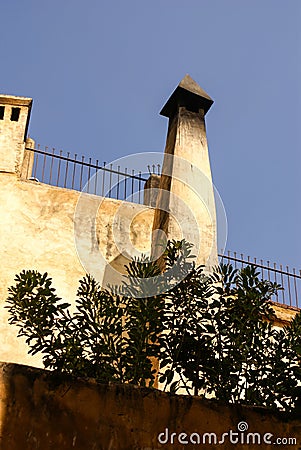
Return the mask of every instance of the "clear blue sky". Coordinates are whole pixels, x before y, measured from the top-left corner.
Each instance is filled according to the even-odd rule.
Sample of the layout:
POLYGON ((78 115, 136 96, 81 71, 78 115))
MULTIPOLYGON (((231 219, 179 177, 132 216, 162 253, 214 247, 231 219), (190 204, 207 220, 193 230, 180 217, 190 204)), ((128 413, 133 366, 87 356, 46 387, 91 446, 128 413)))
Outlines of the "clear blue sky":
POLYGON ((1 59, 1 92, 9 94, 31 96, 34 100, 29 134, 39 143, 107 161, 136 152, 163 151, 165 142, 167 119, 158 115, 162 105, 185 74, 189 73, 216 102, 207 115, 208 140, 214 181, 225 205, 229 226, 228 249, 300 268, 301 235, 300 188, 301 62, 301 0, 163 0, 145 1, 53 0, 49 2, 39 0, 12 0, 1 3, 0 51, 1 59))

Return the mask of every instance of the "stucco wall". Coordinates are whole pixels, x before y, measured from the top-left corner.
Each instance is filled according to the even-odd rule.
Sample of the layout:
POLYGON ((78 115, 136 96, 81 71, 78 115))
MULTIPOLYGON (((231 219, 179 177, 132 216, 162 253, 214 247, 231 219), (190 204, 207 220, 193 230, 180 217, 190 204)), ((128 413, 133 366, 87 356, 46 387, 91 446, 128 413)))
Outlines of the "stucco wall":
MULTIPOLYGON (((0 360, 41 366, 41 361, 38 355, 34 357, 27 355, 28 349, 23 340, 17 337, 17 329, 7 323, 8 316, 4 306, 7 295, 7 287, 13 284, 15 275, 24 269, 33 269, 49 273, 60 296, 73 304, 79 280, 88 271, 100 279, 106 271, 103 266, 108 262, 119 272, 135 252, 150 252, 151 234, 154 213, 154 209, 145 206, 98 197, 51 186, 33 181, 21 180, 16 174, 0 173, 0 203, 1 207, 0 224, 0 255, 2 260, 0 282, 0 360)), ((280 326, 289 322, 296 312, 279 305, 275 307, 280 326)))
POLYGON ((7 296, 7 287, 14 284, 14 275, 25 269, 33 269, 49 273, 60 296, 71 303, 74 301, 79 279, 87 272, 91 272, 100 277, 107 262, 112 262, 116 270, 123 270, 123 264, 127 261, 122 254, 127 247, 127 255, 131 256, 134 251, 141 252, 150 251, 151 232, 153 217, 153 209, 137 204, 102 198, 85 194, 81 196, 79 192, 55 187, 32 181, 21 180, 16 174, 0 173, 0 203, 1 207, 0 224, 0 249, 1 265, 0 288, 0 360, 40 365, 40 359, 27 356, 28 349, 20 338, 16 337, 17 329, 7 323, 7 313, 3 306, 7 296), (131 241, 132 251, 128 248, 131 241))
POLYGON ((197 397, 173 396, 155 390, 143 389, 128 385, 100 385, 91 380, 74 380, 48 372, 23 366, 1 363, 0 369, 0 450, 123 450, 192 449, 196 448, 213 449, 275 449, 275 444, 265 444, 263 440, 274 443, 278 438, 296 438, 296 445, 279 445, 280 448, 300 449, 301 441, 301 421, 293 417, 282 414, 273 414, 265 409, 237 406, 226 406, 210 400, 203 400, 197 397), (224 436, 224 444, 213 444, 214 436, 209 444, 209 435, 205 436, 205 445, 180 444, 178 439, 186 441, 187 437, 178 435, 183 432, 195 441, 197 437, 191 433, 197 433, 203 443, 204 433, 215 433, 220 442, 224 433, 229 433, 232 429, 232 442, 229 436, 224 436), (253 436, 249 435, 249 445, 233 443, 236 438, 247 441, 248 433, 259 433, 253 446, 253 436), (248 430, 236 435, 238 423, 247 423, 248 430), (171 433, 178 433, 173 438, 174 443, 171 445, 171 433), (158 437, 162 433, 161 438, 162 445, 158 441, 158 437))

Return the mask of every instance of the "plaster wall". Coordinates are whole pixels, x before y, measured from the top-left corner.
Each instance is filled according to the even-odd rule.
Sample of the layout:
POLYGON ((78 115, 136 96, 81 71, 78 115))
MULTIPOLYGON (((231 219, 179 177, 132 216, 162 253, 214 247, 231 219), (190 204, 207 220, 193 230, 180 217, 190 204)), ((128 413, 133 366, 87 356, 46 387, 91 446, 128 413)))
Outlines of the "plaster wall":
POLYGON ((70 303, 74 303, 79 279, 88 272, 94 274, 101 283, 107 263, 112 263, 117 272, 124 272, 123 266, 127 259, 123 254, 127 247, 126 256, 131 257, 136 252, 150 252, 151 232, 154 210, 145 206, 85 194, 81 196, 79 192, 55 187, 32 181, 20 179, 16 174, 0 173, 0 203, 1 207, 0 224, 0 252, 1 260, 0 293, 0 360, 40 365, 40 358, 27 355, 28 348, 21 338, 17 338, 17 329, 7 322, 8 314, 4 307, 8 286, 14 285, 14 276, 23 270, 32 269, 48 273, 53 279, 58 295, 70 303))
MULTIPOLYGON (((112 276, 106 279, 108 262, 116 275, 124 274, 124 266, 130 258, 141 253, 150 253, 151 235, 154 213, 154 209, 150 207, 93 196, 32 181, 20 179, 16 174, 0 173, 0 203, 1 207, 0 224, 0 253, 2 261, 0 283, 0 360, 41 366, 41 358, 37 355, 33 357, 28 355, 28 347, 22 338, 17 338, 17 327, 8 324, 8 312, 4 309, 8 286, 14 285, 14 277, 23 270, 33 269, 50 275, 59 296, 73 305, 79 281, 87 272, 91 273, 102 283, 113 281, 112 276)), ((280 326, 289 322, 296 312, 279 305, 274 305, 280 326)), ((173 236, 179 235, 175 224, 172 220, 169 225, 175 230, 173 236)))

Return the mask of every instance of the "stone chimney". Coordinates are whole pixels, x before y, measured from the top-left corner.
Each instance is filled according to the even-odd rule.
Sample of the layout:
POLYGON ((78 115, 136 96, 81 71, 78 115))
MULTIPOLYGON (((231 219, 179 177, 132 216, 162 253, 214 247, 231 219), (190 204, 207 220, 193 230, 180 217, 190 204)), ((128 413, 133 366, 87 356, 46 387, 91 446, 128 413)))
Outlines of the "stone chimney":
POLYGON ((167 117, 169 121, 162 173, 156 207, 153 229, 153 258, 159 258, 160 254, 159 242, 164 236, 168 239, 185 239, 194 245, 193 252, 196 256, 196 263, 206 265, 207 269, 217 264, 216 223, 216 216, 214 196, 205 125, 205 116, 211 106, 214 102, 190 76, 186 75, 167 101, 160 114, 167 117))
POLYGON ((0 94, 0 172, 17 173, 19 176, 21 173, 24 155, 25 143, 27 134, 32 103, 32 98, 12 96, 0 94))

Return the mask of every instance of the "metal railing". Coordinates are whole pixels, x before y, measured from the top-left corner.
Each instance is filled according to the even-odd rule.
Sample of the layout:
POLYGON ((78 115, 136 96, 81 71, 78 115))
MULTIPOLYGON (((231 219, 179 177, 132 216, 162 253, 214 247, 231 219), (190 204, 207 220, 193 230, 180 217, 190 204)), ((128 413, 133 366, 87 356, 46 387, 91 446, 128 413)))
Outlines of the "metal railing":
MULTIPOLYGON (((65 156, 61 149, 58 154, 54 148, 50 152, 47 146, 42 150, 38 144, 37 148, 26 148, 25 156, 22 171, 22 177, 55 186, 81 191, 87 193, 120 200, 125 200, 137 203, 144 203, 144 185, 151 174, 160 175, 161 169, 160 164, 148 166, 144 172, 132 170, 130 172, 127 168, 115 167, 111 164, 101 163, 97 160, 92 163, 92 158, 80 157, 76 154, 71 158, 69 151, 65 156)), ((221 262, 229 262, 236 268, 241 268, 247 265, 252 265, 258 268, 262 278, 280 284, 283 289, 279 291, 272 300, 276 302, 298 308, 301 301, 301 271, 294 268, 290 270, 288 266, 272 264, 268 261, 264 263, 261 259, 246 257, 242 254, 233 253, 229 251, 225 254, 219 254, 221 262)))
POLYGON ((269 261, 264 262, 261 258, 260 261, 256 258, 251 259, 249 255, 245 258, 243 254, 237 255, 237 251, 232 253, 229 251, 224 254, 219 254, 220 261, 224 263, 230 263, 237 269, 239 269, 249 265, 255 266, 259 271, 262 279, 277 283, 282 287, 273 297, 271 300, 278 303, 292 307, 300 308, 301 292, 301 270, 297 271, 295 268, 291 269, 288 266, 278 265, 269 261))
POLYGON ((139 203, 143 203, 143 191, 144 185, 148 178, 152 174, 160 174, 161 168, 159 164, 155 165, 148 165, 144 172, 140 171, 130 170, 119 165, 115 166, 112 164, 100 163, 99 160, 94 161, 82 155, 79 159, 76 153, 72 158, 69 151, 65 156, 61 150, 57 153, 54 147, 50 152, 47 146, 42 150, 38 144, 37 148, 26 148, 25 168, 23 166, 23 178, 37 181, 51 185, 85 192, 91 194, 139 203))

